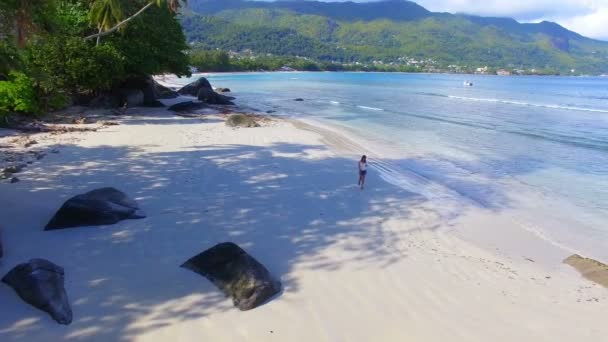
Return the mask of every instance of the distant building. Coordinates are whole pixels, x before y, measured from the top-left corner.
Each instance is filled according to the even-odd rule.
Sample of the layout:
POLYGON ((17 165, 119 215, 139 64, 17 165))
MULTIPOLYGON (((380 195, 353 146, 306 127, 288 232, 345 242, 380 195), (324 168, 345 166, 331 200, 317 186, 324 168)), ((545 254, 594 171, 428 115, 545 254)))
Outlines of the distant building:
POLYGON ((496 75, 503 76, 510 76, 511 74, 512 73, 508 71, 503 69, 501 69, 496 72, 498 74, 496 75))

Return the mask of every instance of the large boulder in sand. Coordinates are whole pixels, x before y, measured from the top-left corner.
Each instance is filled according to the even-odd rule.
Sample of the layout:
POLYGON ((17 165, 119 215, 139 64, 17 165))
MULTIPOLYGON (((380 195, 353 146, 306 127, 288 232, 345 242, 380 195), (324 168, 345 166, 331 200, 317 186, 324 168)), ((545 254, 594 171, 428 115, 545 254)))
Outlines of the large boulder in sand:
POLYGON ((193 111, 201 109, 207 107, 207 105, 201 102, 189 101, 184 101, 186 102, 181 102, 173 105, 168 108, 168 110, 179 112, 193 111))
POLYGON ((71 198, 63 204, 63 205, 47 225, 45 230, 51 230, 82 226, 104 225, 113 224, 125 219, 134 219, 145 218, 145 214, 140 210, 138 204, 121 191, 110 187, 98 189, 71 198))
POLYGON ((180 266, 189 269, 205 277, 221 290, 226 296, 231 297, 235 306, 244 311, 252 309, 264 303, 281 291, 281 283, 273 277, 265 267, 234 243, 226 242, 217 245, 193 257, 180 266))
POLYGON ((260 127, 260 126, 252 117, 242 114, 231 114, 226 120, 226 125, 230 127, 247 127, 245 128, 254 127, 260 127))
POLYGON ((201 88, 197 95, 197 99, 208 104, 227 105, 234 105, 233 101, 234 97, 225 96, 217 93, 211 89, 201 88))
POLYGON ((180 95, 175 91, 171 89, 156 82, 155 83, 156 91, 158 100, 159 99, 172 99, 177 97, 180 95))
POLYGON ((178 90, 178 94, 184 95, 197 96, 199 92, 200 89, 206 89, 213 90, 210 83, 205 77, 202 77, 197 80, 185 86, 178 90))
POLYGON ((45 312, 49 313, 54 320, 61 324, 69 325, 72 321, 72 312, 64 286, 64 272, 63 268, 47 260, 41 259, 33 259, 26 263, 19 264, 3 277, 2 281, 12 287, 23 300, 29 304, 45 312))

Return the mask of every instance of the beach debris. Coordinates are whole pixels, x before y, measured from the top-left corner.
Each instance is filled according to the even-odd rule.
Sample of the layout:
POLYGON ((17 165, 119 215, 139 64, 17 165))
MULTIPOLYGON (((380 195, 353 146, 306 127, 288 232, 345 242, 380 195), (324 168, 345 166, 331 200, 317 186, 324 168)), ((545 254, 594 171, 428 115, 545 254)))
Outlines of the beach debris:
POLYGON ((6 167, 0 171, 0 179, 6 179, 10 178, 13 174, 21 172, 27 165, 26 163, 22 163, 24 164, 13 165, 6 167))
POLYGON ((15 267, 1 279, 2 281, 10 286, 16 291, 20 298, 29 304, 45 312, 49 313, 54 320, 58 323, 67 325, 72 322, 72 312, 64 286, 64 272, 63 268, 45 259, 31 259, 29 262, 20 264, 15 267))
POLYGON ((200 88, 201 89, 207 89, 213 91, 213 89, 211 86, 210 82, 204 77, 200 77, 199 79, 193 82, 192 82, 178 90, 178 93, 182 95, 198 96, 200 88))
POLYGON ((566 264, 571 266, 577 270, 583 277, 600 285, 604 287, 608 288, 608 265, 593 259, 583 257, 577 254, 574 254, 562 261, 566 264))
POLYGON ((24 144, 23 146, 26 148, 27 148, 33 145, 34 145, 39 143, 35 140, 28 139, 24 144))
POLYGON ((71 127, 56 125, 49 125, 39 122, 30 122, 25 124, 12 127, 17 130, 25 132, 34 132, 38 133, 43 132, 59 133, 78 132, 83 132, 96 131, 98 128, 84 127, 71 127))
POLYGON ((181 112, 197 110, 204 108, 207 106, 205 103, 192 101, 184 101, 186 102, 181 102, 168 107, 168 110, 179 112, 181 112))
POLYGON ((277 111, 275 110, 267 110, 266 113, 271 114, 271 113, 275 113, 277 111))
POLYGON ((120 125, 120 123, 118 122, 113 121, 109 121, 103 120, 104 121, 99 121, 96 123, 102 126, 113 126, 120 125))
POLYGON ((16 183, 20 181, 20 179, 16 177, 12 177, 10 181, 10 183, 16 183))
POLYGON ((111 187, 105 187, 75 196, 67 200, 45 227, 45 230, 51 230, 83 226, 104 225, 114 224, 122 220, 129 219, 139 219, 147 217, 139 208, 138 204, 121 191, 111 187))
POLYGON ((294 99, 294 101, 297 101, 300 102, 305 100, 301 98, 298 98, 294 99))
POLYGON ((231 114, 226 120, 226 125, 230 127, 260 127, 260 126, 253 117, 248 116, 244 114, 231 114))
POLYGON ((72 121, 73 124, 85 124, 89 123, 89 122, 88 118, 83 116, 84 117, 73 118, 72 121))
POLYGON ((233 97, 222 95, 217 93, 211 89, 201 88, 197 94, 197 98, 201 101, 209 104, 226 105, 235 105, 231 100, 235 99, 233 97))
POLYGON ((264 266, 237 245, 231 242, 223 242, 191 258, 181 266, 199 274, 206 278, 222 291, 227 297, 231 297, 235 306, 243 311, 252 309, 264 303, 281 291, 281 283, 272 276, 264 266))

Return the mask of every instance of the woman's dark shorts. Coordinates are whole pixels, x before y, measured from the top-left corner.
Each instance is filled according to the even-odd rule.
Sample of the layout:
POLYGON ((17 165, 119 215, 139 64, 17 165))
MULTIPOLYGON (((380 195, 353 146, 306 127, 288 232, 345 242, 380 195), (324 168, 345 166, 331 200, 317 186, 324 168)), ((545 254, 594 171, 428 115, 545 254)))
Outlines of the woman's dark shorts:
POLYGON ((360 176, 366 176, 367 171, 365 170, 360 170, 360 176))

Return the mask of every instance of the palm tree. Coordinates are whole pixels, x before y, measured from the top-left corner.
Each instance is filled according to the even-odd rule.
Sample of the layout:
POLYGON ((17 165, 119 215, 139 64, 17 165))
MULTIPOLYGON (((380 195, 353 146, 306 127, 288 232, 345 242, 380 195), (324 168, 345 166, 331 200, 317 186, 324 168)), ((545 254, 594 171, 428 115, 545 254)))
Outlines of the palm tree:
POLYGON ((171 11, 175 13, 179 8, 181 2, 186 3, 186 0, 148 0, 147 4, 132 15, 123 20, 122 20, 122 8, 120 0, 96 0, 93 5, 93 8, 99 8, 93 17, 93 12, 91 18, 95 24, 97 24, 99 28, 99 32, 95 34, 85 37, 86 40, 97 38, 98 42, 101 37, 108 35, 116 31, 129 22, 141 14, 150 7, 154 5, 161 6, 166 6, 171 11), (121 14, 118 16, 114 15, 116 14, 121 14))
MULTIPOLYGON (((96 24, 98 28, 98 33, 111 29, 111 28, 122 20, 124 16, 123 6, 122 5, 121 0, 97 0, 92 5, 89 16, 92 23, 96 24)), ((99 45, 101 36, 98 36, 96 45, 99 45)))

